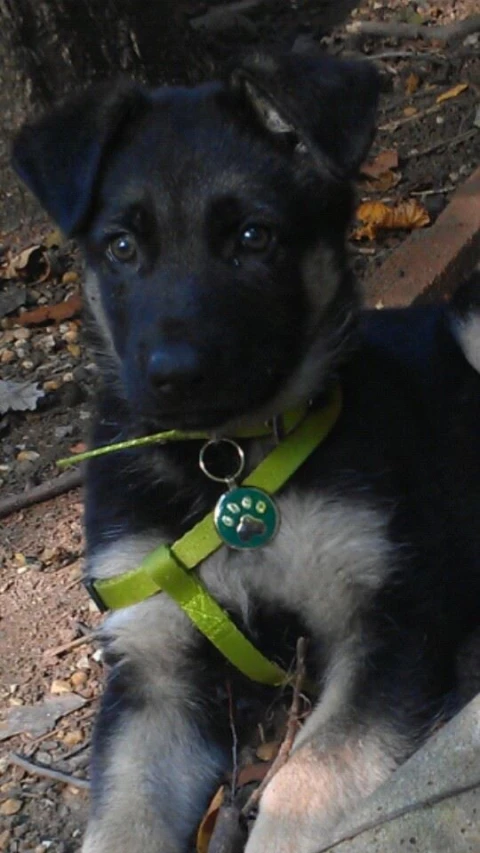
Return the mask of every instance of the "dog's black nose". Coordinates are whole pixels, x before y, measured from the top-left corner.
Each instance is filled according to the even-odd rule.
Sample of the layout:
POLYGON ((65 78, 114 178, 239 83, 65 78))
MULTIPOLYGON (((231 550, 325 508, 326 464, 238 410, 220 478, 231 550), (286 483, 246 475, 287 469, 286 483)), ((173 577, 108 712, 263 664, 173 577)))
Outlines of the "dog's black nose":
POLYGON ((150 383, 160 392, 165 395, 188 391, 194 385, 198 384, 201 379, 201 367, 198 353, 191 345, 184 343, 171 343, 157 348, 150 353, 147 363, 147 375, 150 383))

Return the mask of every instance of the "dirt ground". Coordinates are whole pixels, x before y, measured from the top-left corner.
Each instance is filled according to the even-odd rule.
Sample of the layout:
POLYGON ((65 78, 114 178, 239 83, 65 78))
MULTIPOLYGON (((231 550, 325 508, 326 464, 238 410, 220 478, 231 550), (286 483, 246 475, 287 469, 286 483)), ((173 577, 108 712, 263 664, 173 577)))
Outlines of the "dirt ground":
MULTIPOLYGON (((69 853, 78 849, 86 815, 88 766, 91 724, 102 679, 102 667, 90 634, 101 618, 81 586, 81 564, 83 552, 81 492, 77 489, 46 502, 5 515, 0 524, 0 709, 5 727, 0 734, 0 852, 69 853), (69 774, 70 782, 54 780, 43 774, 52 770, 69 774), (38 766, 31 772, 16 764, 19 755, 38 766), (12 713, 18 722, 13 735, 12 713), (35 715, 24 718, 31 705, 35 715)), ((377 136, 372 154, 373 163, 380 152, 391 152, 388 165, 359 184, 359 200, 393 203, 415 198, 434 222, 458 184, 465 180, 478 163, 480 124, 480 39, 476 32, 449 46, 440 41, 351 37, 344 24, 331 31, 326 2, 282 2, 266 3, 224 20, 219 30, 212 27, 206 37, 216 64, 229 57, 233 44, 280 44, 298 50, 326 49, 336 54, 372 56, 382 70, 384 85, 377 136)), ((25 492, 58 476, 55 460, 81 448, 88 433, 89 405, 95 383, 95 367, 83 341, 81 320, 76 309, 57 319, 20 323, 22 313, 64 303, 69 296, 78 301, 82 271, 73 245, 64 243, 45 221, 0 236, 0 263, 17 265, 9 277, 0 278, 0 375, 3 380, 26 383, 27 404, 35 408, 0 413, 0 511, 6 497, 25 492), (19 260, 17 255, 30 246, 42 247, 19 260)), ((345 23, 367 20, 446 25, 476 12, 476 0, 426 0, 416 3, 393 0, 384 4, 371 0, 361 3, 345 23)), ((351 240, 352 265, 362 278, 396 248, 406 232, 381 232, 374 240, 351 240)), ((216 4, 190 3, 193 22, 216 4)))

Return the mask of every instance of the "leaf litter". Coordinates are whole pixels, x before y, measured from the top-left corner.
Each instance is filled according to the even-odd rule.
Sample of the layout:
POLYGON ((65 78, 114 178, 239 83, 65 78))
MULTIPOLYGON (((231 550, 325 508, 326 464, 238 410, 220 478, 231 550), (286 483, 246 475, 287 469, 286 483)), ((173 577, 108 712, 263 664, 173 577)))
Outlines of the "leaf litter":
MULTIPOLYGON (((377 150, 396 148, 399 154, 399 165, 379 173, 379 177, 366 178, 359 188, 363 192, 374 195, 375 199, 392 207, 397 205, 401 197, 406 201, 410 191, 420 191, 424 188, 434 191, 439 185, 438 175, 448 176, 453 170, 457 177, 447 179, 450 187, 466 177, 474 165, 473 144, 449 150, 449 155, 421 160, 421 169, 414 158, 406 162, 402 156, 413 148, 423 149, 427 140, 446 139, 458 133, 465 125, 472 126, 478 101, 472 86, 460 93, 462 97, 451 97, 435 107, 439 112, 425 114, 422 99, 424 92, 432 104, 439 90, 453 88, 456 81, 469 79, 462 70, 467 66, 451 51, 430 44, 427 50, 439 53, 439 60, 429 65, 428 52, 422 58, 422 46, 418 43, 412 43, 406 45, 412 56, 401 60, 387 58, 384 64, 392 81, 392 89, 383 99, 383 106, 380 114, 384 121, 392 115, 388 105, 395 104, 395 98, 404 98, 394 109, 393 116, 402 116, 405 108, 413 111, 410 124, 399 126, 396 130, 380 131, 377 138, 377 150), (417 90, 409 95, 405 88, 406 78, 409 73, 417 74, 420 80, 417 90), (392 179, 388 175, 389 171, 400 177, 398 184, 387 186, 392 179), (426 92, 430 81, 436 86, 436 91, 426 92), (445 124, 436 123, 436 118, 448 118, 445 124), (415 99, 409 103, 404 99, 406 95, 415 99), (388 201, 383 197, 386 192, 391 193, 388 201), (371 185, 367 188, 367 179, 371 185)), ((5 820, 6 830, 0 834, 5 836, 0 847, 10 853, 19 850, 34 850, 47 838, 56 851, 72 845, 72 836, 77 838, 84 819, 74 808, 78 808, 78 800, 67 799, 68 789, 60 785, 53 786, 32 777, 21 781, 21 796, 25 794, 21 827, 14 814, 5 820), (39 797, 40 790, 52 803, 51 811, 42 812, 39 797), (27 834, 19 840, 14 834, 23 827, 27 834), (62 812, 68 802, 68 813, 62 812)), ((8 568, 9 562, 4 562, 5 581, 2 577, 2 588, 8 587, 7 598, 20 584, 24 585, 32 574, 39 582, 29 599, 30 611, 25 610, 22 619, 29 613, 29 620, 24 622, 23 638, 16 637, 15 674, 11 679, 20 682, 19 693, 34 700, 32 683, 37 691, 41 690, 41 667, 36 681, 32 682, 28 673, 40 643, 36 627, 30 632, 30 625, 38 625, 38 631, 44 630, 42 626, 47 610, 51 633, 50 642, 61 644, 64 640, 57 632, 84 608, 88 614, 88 605, 78 586, 71 588, 68 593, 61 588, 52 591, 52 573, 44 580, 49 580, 48 591, 42 591, 42 577, 30 570, 16 579, 16 568, 8 568), (18 653, 19 643, 32 646, 29 658, 18 653), (56 603, 53 617, 47 608, 56 603), (44 604, 33 604, 37 599, 44 604)), ((41 388, 45 379, 62 385, 63 377, 75 370, 77 360, 62 342, 63 335, 71 332, 52 325, 45 330, 34 327, 32 340, 55 337, 55 348, 42 350, 42 368, 47 367, 47 359, 51 361, 39 382, 41 388)), ((15 448, 20 444, 27 430, 38 437, 37 447, 51 440, 55 433, 63 410, 58 406, 55 414, 45 410, 42 403, 41 418, 37 411, 25 410, 18 427, 12 419, 5 447, 10 443, 15 448)), ((15 287, 28 285, 27 311, 34 305, 38 297, 35 291, 50 304, 61 303, 71 294, 67 291, 76 284, 70 281, 66 288, 62 279, 53 272, 52 277, 37 288, 36 282, 19 277, 15 281, 15 287)), ((40 529, 42 538, 48 534, 56 524, 42 507, 37 515, 34 509, 18 514, 10 528, 9 536, 16 530, 25 537, 35 521, 34 540, 38 540, 40 529)), ((372 248, 368 247, 369 256, 358 253, 354 258, 357 274, 371 267, 371 254, 382 259, 402 238, 400 232, 379 229, 376 233, 377 242, 372 248)), ((0 366, 11 371, 7 378, 14 380, 37 377, 37 368, 24 368, 22 358, 15 349, 15 359, 0 366)), ((375 18, 391 15, 398 2, 394 1, 378 13, 370 2, 360 3, 358 13, 375 18)), ((251 762, 239 770, 238 785, 248 785, 249 774, 257 780, 264 771, 258 769, 260 762, 251 762)), ((72 658, 76 651, 66 653, 59 662, 59 677, 68 680, 75 664, 72 658)), ((9 489, 25 486, 25 477, 13 467, 7 476, 9 489)), ((75 497, 69 502, 59 499, 54 502, 55 507, 71 505, 78 508, 68 510, 70 518, 78 518, 80 513, 79 498, 75 497)), ((376 41, 373 46, 367 46, 366 52, 379 51, 391 52, 398 46, 387 42, 383 45, 376 41)), ((15 343, 0 332, 0 352, 8 356, 15 343)), ((57 456, 68 451, 68 446, 81 438, 75 433, 65 433, 64 450, 57 449, 57 456)), ((52 743, 47 740, 38 747, 53 756, 52 760, 57 760, 58 750, 53 749, 53 734, 46 734, 52 738, 52 743)), ((453 16, 450 3, 441 4, 437 18, 453 16)), ((100 675, 96 672, 96 677, 89 676, 88 689, 98 692, 100 675)), ((30 244, 49 246, 47 239, 38 240, 35 234, 30 244)), ((8 782, 18 782, 19 776, 9 769, 8 782)), ((292 27, 297 25, 300 12, 290 15, 292 27)), ((31 549, 18 543, 17 549, 28 555, 31 549)), ((267 4, 265 4, 266 21, 272 31, 267 4)), ((26 358, 30 359, 29 342, 26 342, 26 358)), ((78 363, 85 365, 86 359, 83 352, 78 363)), ((76 421, 80 409, 71 409, 76 421)), ((20 324, 21 313, 14 317, 16 325, 20 324)), ((18 697, 18 692, 11 698, 3 700, 7 703, 18 697)), ((53 244, 60 242, 60 236, 54 235, 53 244)), ((66 718, 65 723, 74 721, 75 715, 66 718)), ((257 25, 261 34, 262 22, 259 18, 257 25)), ((44 640, 43 650, 47 651, 48 641, 44 640)), ((11 308, 7 313, 12 314, 17 308, 11 308)), ((88 731, 89 723, 81 725, 88 731)), ((50 469, 44 465, 43 474, 50 469)), ((54 566, 44 571, 54 571, 54 566)))

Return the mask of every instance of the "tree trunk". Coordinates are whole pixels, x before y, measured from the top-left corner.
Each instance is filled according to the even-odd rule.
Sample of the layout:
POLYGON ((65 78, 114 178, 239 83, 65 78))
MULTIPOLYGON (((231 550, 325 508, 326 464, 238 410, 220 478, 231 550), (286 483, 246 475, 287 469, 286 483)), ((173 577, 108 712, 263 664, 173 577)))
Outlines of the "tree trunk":
POLYGON ((133 76, 152 84, 173 83, 193 83, 203 76, 203 64, 200 38, 192 34, 186 22, 181 2, 177 0, 0 0, 0 113, 3 125, 0 140, 0 228, 7 230, 15 226, 23 216, 31 216, 36 211, 32 201, 16 180, 9 166, 10 137, 25 119, 43 110, 55 101, 90 82, 121 74, 133 76))

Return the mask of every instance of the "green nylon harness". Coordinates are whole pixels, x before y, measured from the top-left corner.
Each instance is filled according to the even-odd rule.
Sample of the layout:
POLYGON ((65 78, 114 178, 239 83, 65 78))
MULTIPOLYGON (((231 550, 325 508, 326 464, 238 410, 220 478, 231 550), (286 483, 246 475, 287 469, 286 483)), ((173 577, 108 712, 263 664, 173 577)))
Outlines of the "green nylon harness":
MULTIPOLYGON (((240 671, 252 680, 274 686, 284 683, 290 678, 283 669, 260 653, 234 624, 228 615, 209 593, 193 570, 209 556, 225 545, 217 531, 212 511, 172 545, 162 545, 152 551, 137 568, 117 576, 105 579, 90 580, 86 587, 101 609, 114 610, 137 604, 162 591, 167 593, 184 611, 195 625, 223 655, 240 671)), ((241 483, 242 486, 259 488, 271 495, 276 493, 328 435, 335 424, 341 411, 341 390, 337 385, 332 391, 326 404, 320 410, 310 412, 269 454, 241 483)), ((157 442, 205 437, 206 434, 171 432, 102 448, 82 454, 82 459, 128 446, 154 438, 157 442)), ((78 461, 78 457, 73 457, 67 462, 78 461)))

